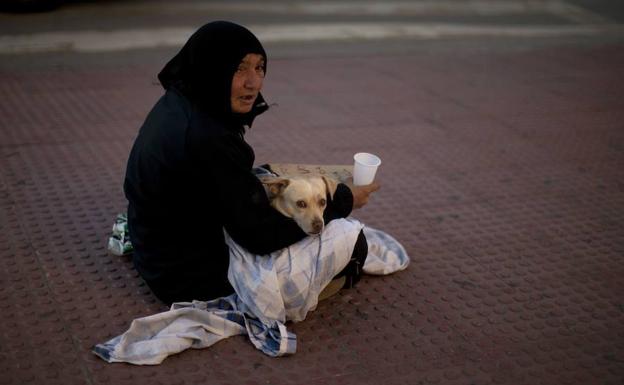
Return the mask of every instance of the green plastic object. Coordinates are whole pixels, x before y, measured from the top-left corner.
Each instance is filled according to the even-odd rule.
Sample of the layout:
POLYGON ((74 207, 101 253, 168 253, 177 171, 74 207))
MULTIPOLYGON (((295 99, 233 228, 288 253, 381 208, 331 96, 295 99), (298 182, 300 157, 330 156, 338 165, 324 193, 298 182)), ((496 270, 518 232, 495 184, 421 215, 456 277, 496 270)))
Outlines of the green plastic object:
POLYGON ((112 233, 108 241, 108 251, 112 254, 118 256, 128 255, 133 252, 133 247, 130 241, 128 227, 127 218, 127 214, 119 213, 116 218, 112 228, 112 233))

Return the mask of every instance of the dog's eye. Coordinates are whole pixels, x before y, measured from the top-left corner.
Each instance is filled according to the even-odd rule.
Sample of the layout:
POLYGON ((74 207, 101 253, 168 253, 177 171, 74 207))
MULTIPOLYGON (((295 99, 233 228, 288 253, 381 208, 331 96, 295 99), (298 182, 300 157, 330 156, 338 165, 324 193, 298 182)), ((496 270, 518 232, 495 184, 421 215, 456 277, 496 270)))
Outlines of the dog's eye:
POLYGON ((297 207, 301 208, 303 209, 307 207, 307 205, 305 201, 301 200, 300 200, 296 202, 297 207))
POLYGON ((326 201, 325 199, 321 199, 319 202, 320 206, 324 206, 326 205, 326 201))

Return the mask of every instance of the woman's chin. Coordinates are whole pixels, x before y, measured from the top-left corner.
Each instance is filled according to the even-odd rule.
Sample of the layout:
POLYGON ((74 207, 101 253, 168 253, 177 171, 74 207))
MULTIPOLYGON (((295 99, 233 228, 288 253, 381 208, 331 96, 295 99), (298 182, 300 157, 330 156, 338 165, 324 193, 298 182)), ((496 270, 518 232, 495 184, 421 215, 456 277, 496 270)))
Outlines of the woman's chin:
POLYGON ((253 104, 249 104, 251 105, 234 105, 232 106, 232 110, 234 113, 243 114, 250 112, 253 106, 253 104))

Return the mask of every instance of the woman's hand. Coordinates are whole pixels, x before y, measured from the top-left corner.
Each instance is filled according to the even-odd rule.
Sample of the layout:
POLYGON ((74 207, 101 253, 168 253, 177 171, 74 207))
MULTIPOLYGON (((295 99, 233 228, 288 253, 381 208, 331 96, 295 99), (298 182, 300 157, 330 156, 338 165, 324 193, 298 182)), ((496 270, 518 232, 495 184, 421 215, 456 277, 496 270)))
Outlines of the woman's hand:
POLYGON ((368 203, 369 198, 372 193, 380 189, 380 183, 374 182, 368 185, 358 186, 354 186, 351 179, 347 183, 347 185, 351 190, 353 197, 353 209, 358 209, 364 206, 368 203))

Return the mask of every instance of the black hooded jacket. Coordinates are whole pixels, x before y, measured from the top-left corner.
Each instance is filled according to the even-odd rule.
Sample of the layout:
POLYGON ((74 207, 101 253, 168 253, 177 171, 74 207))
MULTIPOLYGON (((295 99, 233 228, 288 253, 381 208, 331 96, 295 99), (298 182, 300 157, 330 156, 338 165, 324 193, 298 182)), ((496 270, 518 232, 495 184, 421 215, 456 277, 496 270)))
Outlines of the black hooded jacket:
MULTIPOLYGON (((206 300, 230 294, 234 291, 228 281, 229 250, 224 241, 223 227, 237 243, 256 254, 266 254, 293 244, 307 236, 293 221, 270 207, 262 185, 251 172, 255 153, 244 140, 244 127, 251 125, 255 117, 268 108, 260 94, 249 114, 233 114, 230 107, 231 82, 235 71, 244 56, 249 53, 266 54, 257 38, 245 28, 229 22, 212 22, 200 28, 158 76, 166 91, 150 112, 139 132, 128 159, 124 188, 128 203, 129 232, 134 248, 133 260, 137 270, 155 294, 167 304, 175 301, 206 300)), ((347 186, 340 184, 325 213, 325 221, 349 215, 354 198, 347 186)))

